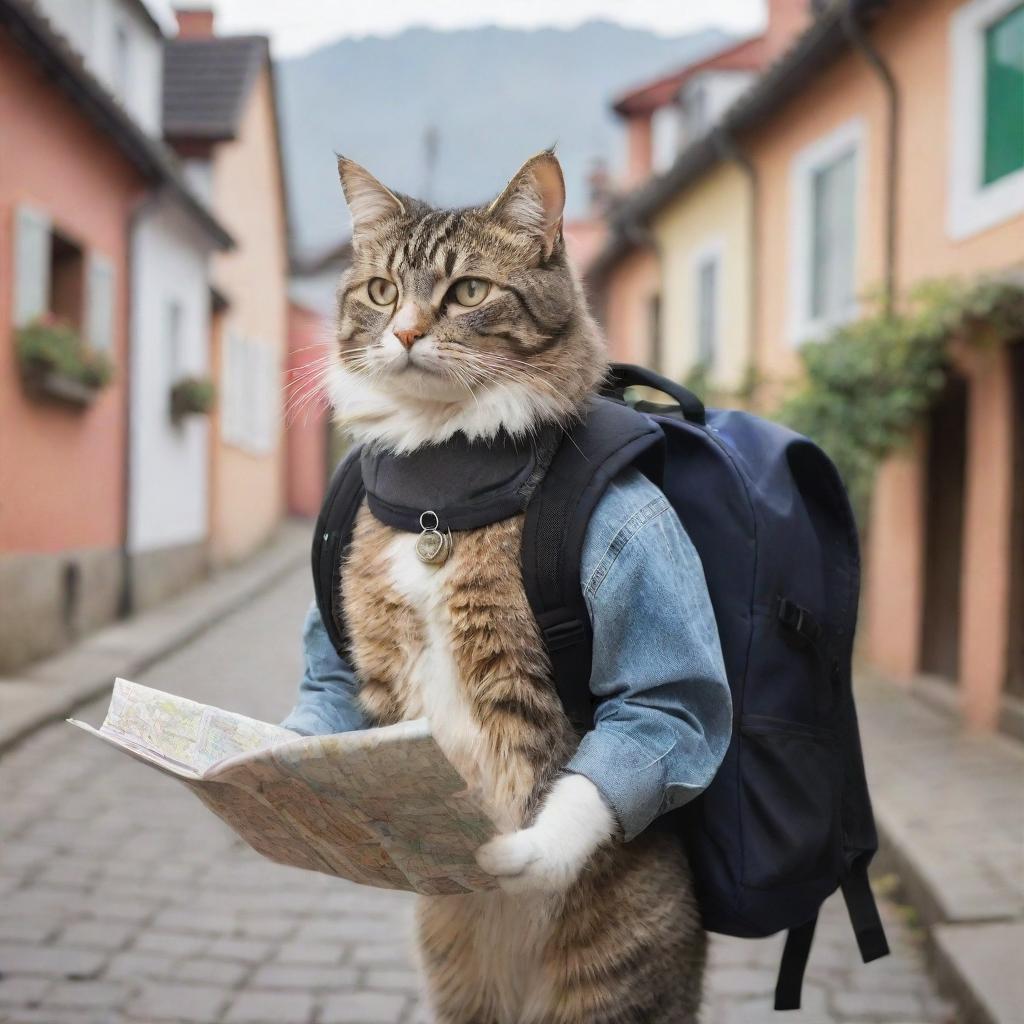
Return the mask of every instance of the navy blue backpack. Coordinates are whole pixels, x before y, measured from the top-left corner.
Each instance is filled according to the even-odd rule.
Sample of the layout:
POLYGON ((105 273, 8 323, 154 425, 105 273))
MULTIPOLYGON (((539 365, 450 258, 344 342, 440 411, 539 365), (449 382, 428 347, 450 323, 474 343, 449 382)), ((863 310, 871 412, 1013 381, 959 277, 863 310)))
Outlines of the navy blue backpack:
MULTIPOLYGON (((845 489, 831 460, 806 437, 742 411, 709 410, 687 389, 642 368, 615 363, 602 397, 591 400, 586 417, 564 440, 526 510, 522 547, 523 583, 550 657, 554 682, 568 717, 581 733, 592 725, 590 622, 580 587, 580 563, 588 520, 610 480, 632 464, 663 488, 701 557, 717 623, 734 705, 733 738, 723 763, 709 789, 696 801, 662 817, 652 827, 676 829, 685 839, 706 929, 753 939, 788 930, 775 996, 776 1009, 797 1009, 820 904, 841 887, 864 962, 889 952, 866 872, 878 844, 864 772, 851 680, 851 659, 858 604, 860 565, 856 528, 845 489), (634 386, 648 387, 672 399, 674 404, 626 403, 625 391, 634 386)), ((364 492, 357 459, 331 482, 314 538, 313 573, 321 615, 339 653, 346 650, 344 619, 337 605, 340 566, 364 492)))

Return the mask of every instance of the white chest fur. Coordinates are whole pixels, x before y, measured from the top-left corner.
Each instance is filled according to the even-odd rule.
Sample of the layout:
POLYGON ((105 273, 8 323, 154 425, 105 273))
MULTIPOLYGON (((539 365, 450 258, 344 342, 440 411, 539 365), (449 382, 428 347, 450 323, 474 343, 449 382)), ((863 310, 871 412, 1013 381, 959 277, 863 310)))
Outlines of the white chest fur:
MULTIPOLYGON (((473 714, 457 661, 453 655, 451 620, 444 595, 457 562, 452 560, 438 567, 422 563, 415 553, 416 534, 397 534, 388 549, 390 583, 411 605, 423 626, 424 644, 420 654, 410 655, 406 666, 411 691, 415 696, 408 711, 411 717, 426 716, 439 746, 481 800, 500 833, 514 832, 520 825, 513 811, 496 796, 501 790, 493 776, 481 729, 473 714)), ((496 891, 451 901, 444 897, 445 913, 453 916, 453 926, 472 932, 498 1021, 529 1024, 547 1019, 548 999, 541 956, 547 941, 557 900, 542 892, 512 896, 496 891)))
POLYGON ((389 547, 390 583, 410 604, 422 623, 424 634, 424 647, 418 655, 411 655, 406 668, 416 704, 410 707, 410 717, 428 717, 435 740, 469 785, 481 797, 499 830, 510 830, 516 825, 507 810, 495 805, 493 798, 497 788, 490 774, 481 729, 472 712, 457 662, 453 654, 451 623, 445 599, 447 584, 454 565, 451 561, 439 566, 424 564, 415 553, 416 534, 402 533, 396 536, 389 547))

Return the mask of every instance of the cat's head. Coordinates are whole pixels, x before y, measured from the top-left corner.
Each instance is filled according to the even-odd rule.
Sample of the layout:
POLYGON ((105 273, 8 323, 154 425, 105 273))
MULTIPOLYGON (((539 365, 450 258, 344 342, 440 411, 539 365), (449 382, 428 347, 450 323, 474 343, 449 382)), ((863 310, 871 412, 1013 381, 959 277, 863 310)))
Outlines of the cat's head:
POLYGON ((502 429, 517 435, 529 433, 542 423, 572 420, 606 371, 603 347, 578 283, 567 262, 562 234, 564 183, 559 163, 552 152, 542 152, 526 162, 496 199, 481 207, 443 211, 389 190, 361 166, 341 157, 338 170, 353 222, 353 261, 339 283, 336 363, 328 377, 331 397, 341 421, 357 438, 404 452, 461 431, 471 438, 488 438, 502 429))

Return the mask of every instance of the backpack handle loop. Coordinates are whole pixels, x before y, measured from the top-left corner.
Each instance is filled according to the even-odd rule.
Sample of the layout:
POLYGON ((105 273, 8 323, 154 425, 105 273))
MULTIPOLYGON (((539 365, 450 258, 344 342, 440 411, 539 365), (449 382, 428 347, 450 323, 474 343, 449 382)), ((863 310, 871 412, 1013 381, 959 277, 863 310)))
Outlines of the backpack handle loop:
POLYGON ((659 391, 675 401, 687 421, 700 425, 706 424, 705 406, 699 397, 687 388, 649 369, 631 364, 612 362, 603 392, 621 399, 625 389, 632 386, 643 386, 659 391))

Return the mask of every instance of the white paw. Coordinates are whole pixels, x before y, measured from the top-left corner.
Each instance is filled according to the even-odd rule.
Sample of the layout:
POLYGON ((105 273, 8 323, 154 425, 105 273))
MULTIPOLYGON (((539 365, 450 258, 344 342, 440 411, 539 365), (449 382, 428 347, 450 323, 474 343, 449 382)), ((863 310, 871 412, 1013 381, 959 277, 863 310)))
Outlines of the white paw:
POLYGON ((561 892, 574 882, 584 862, 569 849, 558 849, 557 837, 542 835, 534 827, 494 838, 477 851, 476 858, 481 868, 498 879, 500 887, 506 892, 519 893, 532 891, 561 892))
POLYGON ((476 859, 482 869, 495 877, 503 890, 518 893, 532 891, 554 893, 563 892, 575 882, 591 857, 601 844, 611 838, 614 828, 614 819, 609 808, 592 782, 581 775, 567 775, 558 781, 547 796, 534 824, 528 828, 496 837, 477 850, 476 859))

